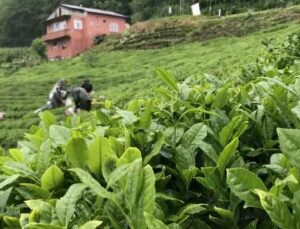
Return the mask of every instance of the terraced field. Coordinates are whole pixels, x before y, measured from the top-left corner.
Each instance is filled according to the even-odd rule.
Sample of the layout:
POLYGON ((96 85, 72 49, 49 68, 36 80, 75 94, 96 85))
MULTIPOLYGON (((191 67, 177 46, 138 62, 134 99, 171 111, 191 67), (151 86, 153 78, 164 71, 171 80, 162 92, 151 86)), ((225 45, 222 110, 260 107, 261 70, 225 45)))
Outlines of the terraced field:
MULTIPOLYGON (((71 60, 43 64, 35 67, 26 67, 11 73, 0 69, 0 111, 4 111, 9 115, 5 121, 0 122, 0 145, 6 148, 14 145, 17 141, 30 126, 37 123, 38 117, 32 112, 46 101, 49 91, 54 83, 59 79, 64 78, 68 80, 69 85, 78 85, 82 80, 88 78, 95 84, 96 96, 103 95, 119 105, 123 105, 129 99, 151 93, 151 88, 160 83, 155 73, 155 67, 162 66, 173 71, 177 79, 181 80, 187 76, 198 74, 209 73, 225 78, 229 75, 240 74, 237 70, 242 66, 246 66, 249 61, 253 61, 256 55, 263 47, 260 41, 273 38, 281 42, 289 33, 299 31, 299 24, 297 20, 275 26, 241 37, 222 37, 207 41, 173 45, 169 47, 160 49, 134 50, 105 51, 100 47, 93 50, 71 60)), ((61 117, 65 116, 62 108, 54 112, 61 117)))
POLYGON ((181 17, 173 17, 169 18, 152 20, 138 23, 132 26, 129 33, 123 35, 120 43, 118 36, 116 40, 110 39, 101 46, 112 44, 113 49, 144 49, 161 48, 170 46, 181 43, 188 43, 198 41, 205 41, 220 37, 242 37, 257 31, 270 29, 272 30, 277 29, 286 23, 300 20, 300 6, 294 6, 284 9, 276 9, 265 11, 227 16, 220 19, 216 17, 210 18, 204 16, 198 17, 187 16, 181 17))

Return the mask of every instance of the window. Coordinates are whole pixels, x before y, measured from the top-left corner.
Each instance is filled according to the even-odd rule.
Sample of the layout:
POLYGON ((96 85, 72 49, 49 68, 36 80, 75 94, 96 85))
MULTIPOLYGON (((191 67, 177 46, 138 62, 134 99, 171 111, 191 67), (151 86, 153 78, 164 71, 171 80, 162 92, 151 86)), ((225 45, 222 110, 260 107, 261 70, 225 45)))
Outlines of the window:
POLYGON ((66 21, 60 21, 62 22, 58 22, 51 24, 51 31, 54 32, 60 31, 66 29, 67 25, 66 21))
POLYGON ((81 30, 83 29, 83 24, 82 20, 74 20, 74 29, 81 30))
POLYGON ((110 32, 118 32, 119 31, 118 24, 116 23, 110 23, 110 32))

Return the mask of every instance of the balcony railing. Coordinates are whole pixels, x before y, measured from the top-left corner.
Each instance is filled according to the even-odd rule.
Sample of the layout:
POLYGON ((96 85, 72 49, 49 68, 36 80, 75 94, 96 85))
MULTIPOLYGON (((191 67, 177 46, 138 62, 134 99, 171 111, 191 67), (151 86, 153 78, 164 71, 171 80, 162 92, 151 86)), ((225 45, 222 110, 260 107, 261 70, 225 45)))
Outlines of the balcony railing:
POLYGON ((43 41, 47 41, 61 39, 61 38, 70 37, 70 29, 63 29, 65 30, 55 31, 57 32, 52 32, 48 33, 42 37, 43 41))

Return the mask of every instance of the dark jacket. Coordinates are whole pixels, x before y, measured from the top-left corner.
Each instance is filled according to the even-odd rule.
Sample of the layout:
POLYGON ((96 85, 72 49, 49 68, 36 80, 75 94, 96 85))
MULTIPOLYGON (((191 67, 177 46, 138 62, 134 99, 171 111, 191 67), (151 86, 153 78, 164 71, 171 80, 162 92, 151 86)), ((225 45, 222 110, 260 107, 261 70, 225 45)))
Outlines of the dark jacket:
POLYGON ((79 109, 89 111, 91 110, 91 105, 92 101, 91 96, 87 93, 85 89, 81 87, 77 87, 72 90, 72 94, 73 100, 75 104, 75 110, 79 109))

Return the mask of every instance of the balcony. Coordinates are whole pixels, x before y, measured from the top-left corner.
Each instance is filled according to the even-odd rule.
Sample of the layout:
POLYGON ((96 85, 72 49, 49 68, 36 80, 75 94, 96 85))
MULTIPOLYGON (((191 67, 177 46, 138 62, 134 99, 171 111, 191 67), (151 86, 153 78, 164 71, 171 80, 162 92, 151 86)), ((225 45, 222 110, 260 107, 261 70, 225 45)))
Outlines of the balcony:
POLYGON ((67 38, 71 36, 70 33, 70 29, 63 29, 65 30, 55 31, 57 32, 52 32, 47 34, 42 37, 43 41, 47 42, 48 41, 52 40, 56 40, 64 38, 67 38))

